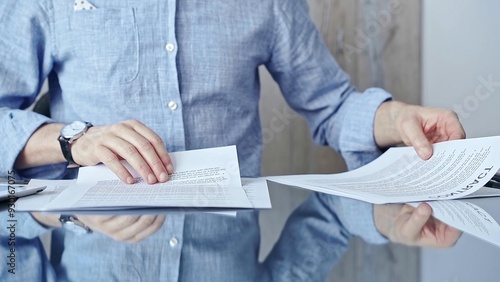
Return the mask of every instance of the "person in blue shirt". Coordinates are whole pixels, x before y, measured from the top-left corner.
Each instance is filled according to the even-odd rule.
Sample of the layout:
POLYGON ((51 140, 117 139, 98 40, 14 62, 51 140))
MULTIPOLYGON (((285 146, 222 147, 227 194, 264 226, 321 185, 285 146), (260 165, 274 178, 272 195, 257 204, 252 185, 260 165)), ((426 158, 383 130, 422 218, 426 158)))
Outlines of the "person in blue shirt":
MULTIPOLYGON (((174 169, 167 152, 237 144, 241 176, 252 177, 260 174, 262 136, 258 110, 259 90, 258 66, 264 65, 278 83, 288 104, 307 119, 314 139, 318 144, 330 146, 341 153, 350 169, 366 164, 378 156, 384 148, 401 143, 413 146, 424 160, 432 155, 431 143, 466 137, 456 115, 450 110, 425 108, 393 101, 389 93, 375 87, 359 93, 329 53, 309 17, 306 1, 270 0, 259 1, 227 0, 198 1, 66 0, 5 0, 0 3, 0 145, 2 152, 0 175, 12 169, 25 178, 74 178, 78 170, 67 168, 68 164, 86 166, 104 163, 126 183, 133 183, 131 176, 118 160, 126 159, 149 184, 165 182, 174 169), (50 88, 51 118, 24 110, 33 102, 46 78, 50 88), (75 121, 84 126, 73 132, 84 133, 70 145, 61 135, 72 134, 65 126, 75 121)), ((235 218, 201 213, 174 213, 165 215, 113 216, 76 216, 92 233, 81 235, 62 229, 59 215, 17 213, 17 275, 9 274, 4 263, 0 268, 2 278, 28 281, 322 281, 347 248, 350 237, 359 236, 371 243, 397 242, 412 245, 443 247, 454 245, 461 232, 432 219, 430 206, 423 204, 416 209, 401 205, 374 206, 363 202, 313 192, 310 197, 290 216, 279 241, 264 262, 258 262, 259 239, 258 213, 241 211, 235 218), (38 236, 50 231, 53 235, 50 264, 42 251, 38 236)), ((7 230, 1 230, 0 238, 8 237, 7 230)))

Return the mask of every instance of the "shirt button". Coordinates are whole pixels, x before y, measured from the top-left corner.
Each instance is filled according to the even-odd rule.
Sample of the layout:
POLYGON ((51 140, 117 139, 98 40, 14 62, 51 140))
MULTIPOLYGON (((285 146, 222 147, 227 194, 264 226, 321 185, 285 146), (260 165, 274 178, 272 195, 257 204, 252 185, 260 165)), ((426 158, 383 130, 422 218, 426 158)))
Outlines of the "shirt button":
POLYGON ((167 43, 165 47, 168 52, 170 52, 174 51, 175 47, 172 43, 167 43))
POLYGON ((177 109, 177 105, 174 101, 170 101, 168 104, 168 107, 173 111, 175 111, 177 109))
POLYGON ((178 243, 178 239, 176 237, 172 237, 169 241, 169 243, 171 247, 175 247, 178 243))

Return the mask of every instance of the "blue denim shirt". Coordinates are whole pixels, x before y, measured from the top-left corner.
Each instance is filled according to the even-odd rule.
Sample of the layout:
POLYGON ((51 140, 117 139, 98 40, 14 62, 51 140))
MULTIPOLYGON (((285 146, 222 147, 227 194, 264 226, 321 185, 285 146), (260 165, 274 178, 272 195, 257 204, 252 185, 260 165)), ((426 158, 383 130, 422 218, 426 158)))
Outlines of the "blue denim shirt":
MULTIPOLYGON (((159 134, 170 152, 175 151, 236 144, 242 177, 259 176, 262 147, 262 132, 258 113, 259 87, 258 67, 264 65, 278 83, 288 104, 307 119, 314 139, 318 144, 330 146, 341 152, 350 169, 371 161, 380 154, 373 138, 373 118, 377 107, 391 96, 380 88, 357 92, 324 45, 308 14, 307 4, 301 0, 213 0, 209 1, 89 0, 97 9, 76 12, 71 0, 1 0, 0 5, 0 146, 1 150, 0 175, 5 175, 13 166, 17 156, 33 132, 41 125, 51 122, 89 121, 96 125, 112 124, 129 119, 137 119, 159 134), (23 110, 32 103, 47 77, 51 93, 51 119, 23 110)), ((312 192, 308 200, 291 215, 277 244, 264 262, 258 262, 259 230, 257 212, 241 212, 234 218, 215 215, 175 213, 169 214, 161 230, 138 244, 120 243, 96 232, 81 236, 58 229, 54 230, 51 265, 44 255, 37 236, 50 230, 40 225, 27 213, 16 213, 16 275, 10 274, 6 263, 0 262, 0 278, 9 281, 283 281, 322 281, 346 249, 350 236, 361 236, 372 244, 386 241, 374 228, 371 204, 312 192)), ((65 178, 74 176, 74 171, 65 170, 63 163, 17 172, 27 178, 65 178)), ((8 252, 6 228, 0 231, 2 253, 8 252)), ((6 222, 7 214, 2 212, 2 223, 6 222)))

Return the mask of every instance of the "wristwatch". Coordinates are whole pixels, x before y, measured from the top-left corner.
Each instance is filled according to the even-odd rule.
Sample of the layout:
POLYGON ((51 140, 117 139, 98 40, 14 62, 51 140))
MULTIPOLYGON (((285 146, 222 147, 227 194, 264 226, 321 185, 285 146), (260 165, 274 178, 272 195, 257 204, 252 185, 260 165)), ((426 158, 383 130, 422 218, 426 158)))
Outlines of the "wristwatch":
POLYGON ((80 167, 80 165, 76 164, 72 157, 71 150, 71 144, 76 140, 82 136, 93 125, 89 122, 79 121, 75 121, 70 124, 64 126, 61 130, 60 135, 58 138, 61 148, 63 154, 68 163, 68 168, 80 167))
POLYGON ((62 214, 59 219, 59 220, 62 224, 62 225, 65 229, 77 234, 87 234, 92 233, 92 230, 84 224, 84 223, 77 219, 77 217, 73 215, 66 215, 62 214))

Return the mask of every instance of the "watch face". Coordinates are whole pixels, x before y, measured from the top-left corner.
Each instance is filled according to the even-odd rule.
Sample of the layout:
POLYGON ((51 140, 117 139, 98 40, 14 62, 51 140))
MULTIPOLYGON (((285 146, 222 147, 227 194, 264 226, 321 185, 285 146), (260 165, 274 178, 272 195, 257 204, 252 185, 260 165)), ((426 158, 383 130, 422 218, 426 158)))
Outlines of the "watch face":
POLYGON ((86 125, 84 122, 80 121, 76 121, 72 123, 63 127, 62 131, 61 129, 61 134, 64 138, 68 138, 68 139, 74 136, 79 134, 85 130, 86 126, 86 125))

